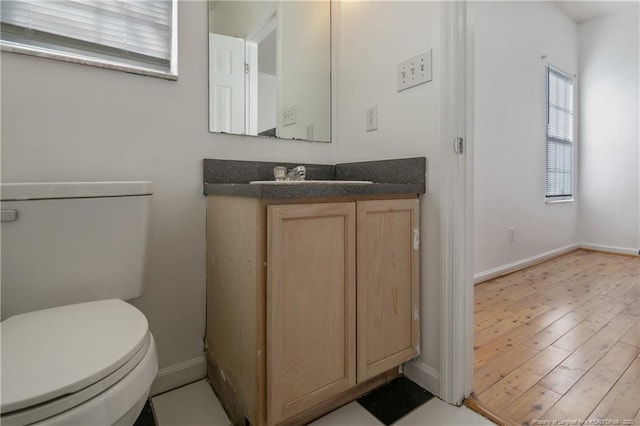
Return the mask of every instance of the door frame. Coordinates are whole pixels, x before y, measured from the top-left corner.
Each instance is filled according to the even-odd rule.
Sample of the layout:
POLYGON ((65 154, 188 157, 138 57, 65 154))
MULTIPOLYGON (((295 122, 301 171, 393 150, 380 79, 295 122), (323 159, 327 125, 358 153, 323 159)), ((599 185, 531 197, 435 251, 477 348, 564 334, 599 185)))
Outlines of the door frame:
POLYGON ((441 2, 441 50, 442 54, 441 119, 442 202, 441 206, 442 240, 441 328, 440 381, 439 396, 448 403, 458 405, 471 394, 473 381, 473 89, 473 24, 468 3, 464 1, 441 2), (454 140, 458 137, 463 137, 464 149, 462 154, 454 153, 454 140))

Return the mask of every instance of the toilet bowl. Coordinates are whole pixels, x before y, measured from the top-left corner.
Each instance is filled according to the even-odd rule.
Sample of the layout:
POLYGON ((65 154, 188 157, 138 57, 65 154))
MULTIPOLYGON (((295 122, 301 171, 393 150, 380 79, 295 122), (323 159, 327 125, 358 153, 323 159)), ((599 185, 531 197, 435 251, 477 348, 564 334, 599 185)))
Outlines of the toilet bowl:
POLYGON ((6 425, 46 424, 51 425, 132 425, 142 409, 157 371, 157 358, 155 344, 144 315, 132 305, 117 299, 112 299, 64 306, 17 315, 0 323, 2 346, 2 383, 1 424, 6 425))

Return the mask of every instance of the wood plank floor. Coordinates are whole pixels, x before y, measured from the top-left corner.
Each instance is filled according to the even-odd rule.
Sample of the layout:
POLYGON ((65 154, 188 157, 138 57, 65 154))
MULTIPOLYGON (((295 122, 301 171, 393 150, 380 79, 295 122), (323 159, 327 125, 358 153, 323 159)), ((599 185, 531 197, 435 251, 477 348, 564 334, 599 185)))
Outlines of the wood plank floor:
POLYGON ((474 403, 507 424, 520 425, 551 424, 553 420, 587 420, 595 424, 640 424, 640 258, 578 250, 552 260, 475 286, 474 343, 474 403), (607 419, 621 423, 596 423, 595 419, 607 419))

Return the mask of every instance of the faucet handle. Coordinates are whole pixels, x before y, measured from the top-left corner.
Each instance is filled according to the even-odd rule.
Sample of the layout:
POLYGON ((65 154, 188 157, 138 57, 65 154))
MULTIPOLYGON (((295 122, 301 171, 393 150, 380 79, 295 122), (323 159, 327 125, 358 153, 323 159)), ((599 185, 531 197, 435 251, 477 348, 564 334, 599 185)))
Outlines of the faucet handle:
POLYGON ((283 181, 286 179, 287 175, 287 168, 284 166, 277 166, 273 168, 274 177, 276 181, 283 181))

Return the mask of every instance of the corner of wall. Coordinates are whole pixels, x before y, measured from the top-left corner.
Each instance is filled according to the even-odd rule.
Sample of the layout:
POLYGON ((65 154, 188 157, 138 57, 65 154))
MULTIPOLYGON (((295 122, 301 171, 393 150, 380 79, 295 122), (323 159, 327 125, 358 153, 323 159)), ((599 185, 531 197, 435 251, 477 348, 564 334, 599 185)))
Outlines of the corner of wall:
POLYGON ((439 371, 419 360, 415 360, 404 364, 404 374, 410 379, 429 391, 430 392, 435 395, 439 395, 440 387, 440 376, 439 371))
POLYGON ((485 281, 514 272, 543 262, 575 250, 583 246, 574 243, 552 250, 548 251, 510 263, 494 268, 474 274, 474 284, 478 284, 485 281))
POLYGON ((201 379, 206 376, 206 356, 201 356, 187 361, 166 367, 159 370, 151 387, 150 396, 154 396, 201 379))

